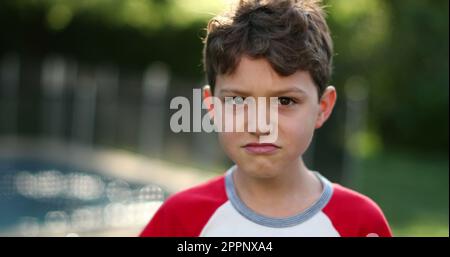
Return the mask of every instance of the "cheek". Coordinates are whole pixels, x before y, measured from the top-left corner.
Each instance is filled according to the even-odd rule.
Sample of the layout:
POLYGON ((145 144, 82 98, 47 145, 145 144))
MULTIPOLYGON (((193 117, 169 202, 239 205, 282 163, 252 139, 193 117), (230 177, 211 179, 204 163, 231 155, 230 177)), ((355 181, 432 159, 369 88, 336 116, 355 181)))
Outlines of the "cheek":
POLYGON ((296 114, 296 115, 288 117, 280 117, 280 127, 279 132, 282 137, 283 143, 287 148, 291 149, 295 149, 297 155, 299 153, 301 154, 305 152, 309 145, 312 139, 314 133, 315 127, 315 116, 310 115, 311 111, 304 111, 296 114))
POLYGON ((238 136, 242 133, 231 133, 221 132, 219 133, 218 134, 218 138, 221 145, 226 152, 232 154, 233 151, 236 151, 237 147, 241 146, 239 145, 244 141, 240 140, 240 136, 238 136))

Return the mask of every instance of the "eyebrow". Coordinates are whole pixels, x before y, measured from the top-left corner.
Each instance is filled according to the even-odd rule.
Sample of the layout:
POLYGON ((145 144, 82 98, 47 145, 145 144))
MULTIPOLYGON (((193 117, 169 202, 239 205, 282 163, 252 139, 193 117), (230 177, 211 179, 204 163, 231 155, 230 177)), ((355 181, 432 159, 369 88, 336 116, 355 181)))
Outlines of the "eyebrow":
MULTIPOLYGON (((306 92, 305 91, 301 89, 296 87, 292 87, 287 89, 270 91, 270 94, 268 95, 281 95, 289 93, 295 93, 306 94, 306 92)), ((219 90, 219 94, 228 93, 232 93, 242 95, 251 95, 251 93, 238 89, 234 89, 230 88, 231 89, 221 89, 219 90)))

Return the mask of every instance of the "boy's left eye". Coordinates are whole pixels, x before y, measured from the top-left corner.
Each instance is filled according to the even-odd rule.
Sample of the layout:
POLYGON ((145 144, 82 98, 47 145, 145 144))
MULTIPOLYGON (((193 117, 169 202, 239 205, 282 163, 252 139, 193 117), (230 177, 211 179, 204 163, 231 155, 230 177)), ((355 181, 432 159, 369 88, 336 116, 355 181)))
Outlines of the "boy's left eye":
POLYGON ((286 106, 289 105, 295 104, 295 102, 292 98, 288 97, 278 97, 278 104, 286 106))

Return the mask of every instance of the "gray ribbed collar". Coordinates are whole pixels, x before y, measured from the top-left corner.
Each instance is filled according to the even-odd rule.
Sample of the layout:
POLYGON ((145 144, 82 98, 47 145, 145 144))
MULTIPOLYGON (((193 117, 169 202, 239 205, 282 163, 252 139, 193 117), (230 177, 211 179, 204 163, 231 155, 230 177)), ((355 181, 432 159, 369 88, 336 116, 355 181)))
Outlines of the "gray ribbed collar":
POLYGON ((228 198, 235 209, 242 215, 248 219, 258 224, 265 226, 277 228, 288 227, 297 225, 307 220, 312 217, 324 208, 332 196, 333 190, 331 183, 324 177, 317 172, 314 172, 323 185, 323 191, 319 199, 314 204, 304 211, 298 214, 284 218, 276 218, 264 216, 253 211, 241 200, 237 194, 234 183, 232 174, 236 168, 236 164, 226 171, 225 180, 226 191, 228 198))

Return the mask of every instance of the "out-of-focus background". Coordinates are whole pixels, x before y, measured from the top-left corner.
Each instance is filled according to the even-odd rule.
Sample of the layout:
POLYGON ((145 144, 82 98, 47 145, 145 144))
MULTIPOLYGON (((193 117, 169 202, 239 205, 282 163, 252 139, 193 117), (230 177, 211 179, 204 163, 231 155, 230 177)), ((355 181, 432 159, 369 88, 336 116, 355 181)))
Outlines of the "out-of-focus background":
MULTIPOLYGON (((0 236, 136 236, 168 195, 222 173, 231 164, 221 150, 215 134, 197 133, 173 133, 169 127, 170 116, 175 111, 169 109, 170 100, 177 95, 192 98, 192 88, 199 88, 205 83, 201 65, 202 38, 207 20, 225 8, 229 0, 14 0, 0 3, 0 236)), ((327 0, 328 21, 332 31, 336 51, 333 83, 338 91, 338 103, 331 119, 317 134, 305 158, 308 165, 331 179, 368 195, 378 203, 384 211, 396 236, 449 236, 448 124, 449 68, 448 1, 391 0, 327 0)))

